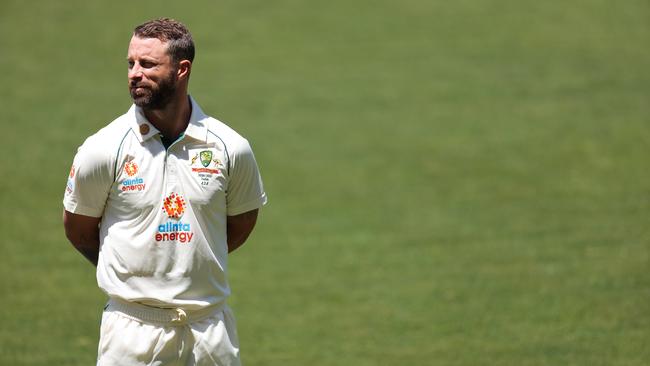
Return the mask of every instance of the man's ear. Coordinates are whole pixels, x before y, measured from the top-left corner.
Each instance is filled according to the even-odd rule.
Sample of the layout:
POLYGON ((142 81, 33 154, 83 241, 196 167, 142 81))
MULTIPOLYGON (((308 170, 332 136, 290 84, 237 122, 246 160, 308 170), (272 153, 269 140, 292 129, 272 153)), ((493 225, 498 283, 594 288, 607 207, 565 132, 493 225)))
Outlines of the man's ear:
POLYGON ((177 72, 177 76, 179 80, 189 78, 191 71, 192 64, 191 61, 187 60, 183 60, 179 62, 179 66, 177 72))

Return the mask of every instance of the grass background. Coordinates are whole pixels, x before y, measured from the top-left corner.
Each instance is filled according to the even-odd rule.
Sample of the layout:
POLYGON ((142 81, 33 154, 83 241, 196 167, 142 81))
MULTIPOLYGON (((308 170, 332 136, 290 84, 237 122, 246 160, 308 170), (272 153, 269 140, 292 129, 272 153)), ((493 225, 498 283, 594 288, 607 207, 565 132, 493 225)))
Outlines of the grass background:
POLYGON ((81 141, 128 108, 125 54, 132 27, 157 16, 170 16, 185 22, 193 32, 198 50, 190 87, 203 109, 237 129, 252 141, 270 199, 249 242, 231 257, 232 304, 237 317, 245 365, 646 365, 650 363, 650 171, 650 4, 643 0, 614 3, 605 0, 539 1, 294 1, 114 1, 110 2, 1 0, 0 7, 0 117, 3 134, 0 191, 1 254, 0 365, 93 365, 101 309, 106 297, 97 289, 92 268, 65 240, 61 223, 61 200, 71 159, 81 141))

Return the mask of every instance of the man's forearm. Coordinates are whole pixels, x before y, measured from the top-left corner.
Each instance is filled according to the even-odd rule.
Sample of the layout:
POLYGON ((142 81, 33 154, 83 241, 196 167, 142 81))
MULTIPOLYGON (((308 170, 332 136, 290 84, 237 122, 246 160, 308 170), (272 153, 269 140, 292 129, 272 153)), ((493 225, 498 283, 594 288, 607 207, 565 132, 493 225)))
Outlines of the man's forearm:
POLYGON ((91 241, 80 243, 72 243, 76 250, 78 251, 86 258, 96 267, 98 263, 99 247, 99 239, 97 239, 96 242, 89 242, 91 241))
POLYGON ((229 253, 232 252, 241 246, 245 242, 249 235, 249 233, 240 233, 234 234, 231 229, 229 233, 227 241, 228 251, 229 253))
POLYGON ((100 245, 99 234, 99 224, 100 218, 84 216, 64 211, 63 216, 64 227, 66 236, 72 245, 94 265, 97 266, 100 245))
POLYGON ((254 228, 258 214, 258 210, 257 209, 235 216, 228 216, 227 221, 227 244, 229 253, 240 247, 246 240, 254 228))

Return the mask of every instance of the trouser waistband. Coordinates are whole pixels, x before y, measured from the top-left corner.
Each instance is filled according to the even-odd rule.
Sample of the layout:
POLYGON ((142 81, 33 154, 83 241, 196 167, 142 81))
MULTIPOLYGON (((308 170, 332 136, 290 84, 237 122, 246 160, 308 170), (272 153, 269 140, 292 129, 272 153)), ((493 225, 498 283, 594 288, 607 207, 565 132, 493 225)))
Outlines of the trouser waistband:
POLYGON ((106 310, 118 312, 136 321, 154 323, 174 325, 182 325, 202 320, 224 309, 225 303, 218 304, 199 310, 185 310, 181 308, 159 308, 114 298, 110 298, 108 302, 106 310))

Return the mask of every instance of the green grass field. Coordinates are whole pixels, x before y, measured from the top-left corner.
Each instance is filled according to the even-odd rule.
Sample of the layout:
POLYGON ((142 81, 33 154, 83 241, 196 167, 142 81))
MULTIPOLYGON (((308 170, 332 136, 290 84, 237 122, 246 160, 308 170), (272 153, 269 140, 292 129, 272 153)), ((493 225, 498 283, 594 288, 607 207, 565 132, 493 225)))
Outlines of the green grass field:
POLYGON ((3 132, 1 176, 0 365, 94 365, 103 294, 96 286, 93 268, 66 242, 61 225, 61 200, 71 160, 81 141, 128 108, 125 55, 132 27, 152 17, 170 16, 187 23, 198 45, 190 90, 205 110, 247 136, 254 147, 270 200, 249 243, 231 256, 232 306, 236 313, 245 365, 354 366, 395 365, 649 365, 650 357, 650 4, 645 0, 505 1, 225 1, 32 1, 2 0, 0 7, 0 118, 3 132))

